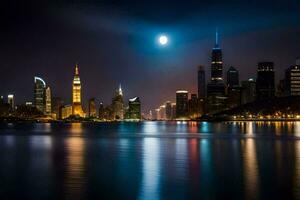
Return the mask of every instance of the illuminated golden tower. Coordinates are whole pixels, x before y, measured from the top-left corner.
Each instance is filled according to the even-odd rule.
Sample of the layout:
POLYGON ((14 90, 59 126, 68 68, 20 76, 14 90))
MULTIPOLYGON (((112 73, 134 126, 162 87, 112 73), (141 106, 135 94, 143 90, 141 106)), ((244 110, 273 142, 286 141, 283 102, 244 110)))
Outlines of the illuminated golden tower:
POLYGON ((76 63, 75 69, 75 73, 73 81, 72 94, 72 114, 74 115, 78 115, 82 117, 84 117, 84 114, 81 103, 81 84, 80 80, 79 73, 78 65, 76 63))

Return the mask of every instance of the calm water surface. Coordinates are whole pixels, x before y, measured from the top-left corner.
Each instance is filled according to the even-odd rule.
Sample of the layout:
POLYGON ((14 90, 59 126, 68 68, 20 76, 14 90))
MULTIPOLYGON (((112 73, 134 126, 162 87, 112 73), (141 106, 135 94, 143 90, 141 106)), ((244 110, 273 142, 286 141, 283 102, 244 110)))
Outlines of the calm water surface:
POLYGON ((166 122, 145 122, 141 123, 107 123, 91 124, 87 123, 59 124, 32 124, 28 123, 0 124, 0 199, 200 199, 256 199, 260 198, 269 199, 300 199, 300 122, 262 122, 224 123, 190 122, 186 123, 166 122))

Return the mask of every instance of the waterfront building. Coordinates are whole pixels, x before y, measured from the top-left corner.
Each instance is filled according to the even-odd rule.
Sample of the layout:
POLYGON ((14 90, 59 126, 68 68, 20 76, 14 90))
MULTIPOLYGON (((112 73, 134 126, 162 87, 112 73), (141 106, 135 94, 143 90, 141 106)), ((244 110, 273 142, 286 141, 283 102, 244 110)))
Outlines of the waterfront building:
POLYGON ((52 106, 51 104, 52 107, 51 110, 54 116, 53 118, 55 119, 59 119, 60 117, 60 108, 64 105, 64 101, 59 97, 53 97, 51 102, 52 106))
POLYGON ((165 112, 166 118, 167 120, 171 120, 172 118, 172 106, 170 101, 167 101, 165 104, 165 112))
POLYGON ((123 96, 123 92, 121 86, 121 85, 118 86, 120 87, 116 90, 115 95, 112 100, 112 104, 111 107, 112 105, 113 115, 113 120, 123 120, 124 118, 124 107, 123 96))
POLYGON ((46 84, 44 80, 42 78, 35 76, 34 79, 34 105, 40 112, 45 113, 46 101, 45 102, 46 96, 46 84))
POLYGON ((60 108, 60 119, 65 119, 69 117, 73 114, 73 106, 71 105, 65 105, 61 107, 60 108))
POLYGON ((11 111, 13 111, 15 108, 15 102, 14 95, 13 94, 9 94, 7 100, 8 98, 8 103, 11 111))
POLYGON ((262 62, 258 63, 257 77, 256 84, 256 89, 257 99, 264 99, 271 98, 275 96, 275 78, 274 63, 272 62, 262 62))
POLYGON ((104 120, 105 118, 105 108, 102 102, 99 104, 98 117, 100 120, 104 120))
POLYGON ((172 111, 172 120, 176 119, 176 103, 171 103, 172 111))
POLYGON ((45 90, 45 114, 50 115, 51 115, 52 111, 52 104, 51 99, 52 101, 51 96, 51 89, 48 85, 45 90))
POLYGON ((228 69, 227 74, 227 87, 231 88, 234 87, 239 86, 239 74, 238 70, 237 70, 232 66, 228 69))
POLYGON ((286 82, 285 88, 287 92, 288 95, 293 96, 300 96, 300 65, 293 65, 288 68, 285 73, 285 84, 286 82))
POLYGON ((127 119, 130 120, 137 120, 137 121, 141 120, 141 101, 140 103, 139 97, 135 97, 131 99, 129 99, 127 115, 127 119))
POLYGON ((180 90, 176 91, 176 118, 179 119, 187 119, 188 117, 188 91, 184 90, 180 90))
POLYGON ((198 82, 198 98, 202 98, 204 99, 206 95, 206 85, 205 74, 205 70, 203 66, 199 66, 198 69, 198 78, 197 76, 198 82))
POLYGON ((196 97, 198 96, 195 94, 191 94, 191 98, 189 99, 188 106, 188 112, 189 118, 194 119, 195 119, 201 116, 203 113, 201 115, 201 108, 200 99, 196 97))
POLYGON ((96 117, 97 115, 96 106, 96 102, 95 98, 91 98, 90 100, 89 98, 88 115, 90 117, 96 117))
POLYGON ((79 69, 77 63, 75 66, 75 72, 73 80, 72 91, 72 113, 73 115, 77 115, 81 117, 85 117, 83 116, 85 115, 82 108, 81 97, 81 83, 79 75, 79 69))
POLYGON ((213 49, 212 48, 211 67, 211 79, 209 83, 207 85, 207 100, 206 98, 207 110, 209 114, 212 114, 218 112, 224 109, 225 107, 226 100, 225 93, 225 85, 223 79, 223 67, 222 54, 222 50, 219 45, 218 32, 216 32, 216 36, 215 45, 213 49))
POLYGON ((255 101, 256 97, 256 84, 255 80, 251 78, 251 79, 246 80, 241 82, 241 104, 244 104, 249 103, 255 101))

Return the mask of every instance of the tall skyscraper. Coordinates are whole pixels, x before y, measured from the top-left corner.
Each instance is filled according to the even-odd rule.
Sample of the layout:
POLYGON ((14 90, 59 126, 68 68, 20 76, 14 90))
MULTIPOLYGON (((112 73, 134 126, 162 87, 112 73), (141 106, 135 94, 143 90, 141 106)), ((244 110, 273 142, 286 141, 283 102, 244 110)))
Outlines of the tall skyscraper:
POLYGON ((212 81, 217 80, 223 80, 223 66, 222 55, 222 51, 219 45, 219 38, 218 31, 216 31, 215 45, 213 49, 212 48, 211 66, 211 79, 212 81))
POLYGON ((15 103, 14 96, 13 94, 9 94, 7 100, 8 98, 8 103, 10 107, 11 108, 9 109, 13 111, 15 107, 15 103))
POLYGON ((262 99, 271 98, 275 96, 275 80, 274 63, 272 62, 261 62, 259 63, 258 64, 258 69, 257 74, 256 87, 257 97, 258 99, 262 99))
POLYGON ((49 115, 52 113, 52 109, 51 94, 51 90, 49 86, 47 86, 45 90, 45 113, 49 115))
POLYGON ((90 117, 96 117, 97 115, 96 106, 96 102, 95 98, 91 98, 90 100, 89 98, 89 105, 88 109, 89 107, 88 112, 89 110, 88 115, 90 117))
POLYGON ((173 119, 172 118, 172 106, 170 101, 167 101, 165 104, 166 119, 169 120, 173 119))
POLYGON ((212 114, 218 112, 224 109, 226 100, 225 93, 225 85, 223 79, 223 66, 222 55, 222 51, 219 45, 218 31, 217 33, 216 31, 216 39, 214 48, 212 49, 211 66, 211 81, 208 83, 207 88, 207 102, 206 100, 208 114, 212 114))
POLYGON ((295 96, 300 96, 300 65, 293 65, 286 70, 285 75, 285 88, 287 91, 288 95, 295 96))
POLYGON ((75 72, 73 81, 72 94, 72 113, 73 115, 77 115, 81 117, 84 117, 84 113, 82 108, 81 99, 81 83, 79 75, 79 69, 77 63, 75 67, 75 72))
POLYGON ((189 99, 188 106, 188 110, 189 116, 191 119, 195 119, 199 117, 203 114, 202 106, 202 102, 199 100, 203 100, 204 99, 199 99, 196 94, 191 94, 191 98, 189 99))
POLYGON ((34 77, 34 105, 40 112, 45 113, 46 97, 46 84, 44 80, 42 78, 38 77, 34 77))
POLYGON ((206 92, 206 84, 205 75, 205 71, 203 66, 199 66, 198 71, 198 98, 205 98, 206 92))
POLYGON ((241 104, 244 104, 249 103, 255 101, 256 97, 256 83, 254 79, 249 79, 246 81, 242 81, 241 84, 242 93, 241 94, 241 104))
POLYGON ((114 120, 123 120, 124 118, 124 107, 123 96, 123 92, 121 86, 120 84, 118 90, 117 89, 114 97, 112 101, 112 106, 113 112, 114 114, 113 113, 114 117, 113 115, 114 120))
POLYGON ((179 119, 187 119, 188 115, 188 91, 183 90, 180 90, 176 91, 176 118, 179 119))
POLYGON ((141 120, 141 103, 139 99, 139 97, 135 97, 131 99, 129 99, 128 108, 128 110, 127 119, 132 120, 137 120, 137 121, 141 120))
POLYGON ((239 86, 239 74, 238 70, 237 70, 232 66, 228 69, 227 74, 227 87, 232 87, 239 86))
POLYGON ((104 120, 105 118, 105 108, 102 102, 99 104, 99 108, 98 117, 100 120, 104 120))

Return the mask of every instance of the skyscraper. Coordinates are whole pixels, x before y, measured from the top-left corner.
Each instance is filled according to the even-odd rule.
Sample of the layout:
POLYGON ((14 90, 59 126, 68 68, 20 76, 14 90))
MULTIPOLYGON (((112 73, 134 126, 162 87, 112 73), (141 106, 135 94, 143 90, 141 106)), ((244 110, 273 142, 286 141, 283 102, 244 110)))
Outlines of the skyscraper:
POLYGON ((207 101, 206 101, 208 113, 212 114, 222 110, 225 108, 226 97, 225 96, 225 85, 223 79, 223 66, 222 55, 222 51, 219 45, 218 32, 216 32, 216 36, 215 45, 213 49, 212 48, 211 67, 211 81, 208 83, 207 88, 207 101))
POLYGON ((112 100, 112 107, 113 111, 114 115, 113 113, 114 117, 113 115, 114 120, 123 120, 124 118, 124 107, 123 96, 123 92, 120 84, 118 90, 116 90, 114 98, 112 100))
POLYGON ((211 79, 212 81, 217 80, 223 80, 223 66, 222 55, 222 51, 219 45, 219 38, 218 31, 216 31, 215 45, 213 49, 212 50, 212 54, 211 61, 212 59, 211 66, 211 79))
POLYGON ((165 104, 166 119, 169 120, 173 119, 172 118, 172 106, 170 101, 167 101, 165 104))
POLYGON ((241 84, 242 89, 241 98, 241 104, 244 104, 249 103, 255 101, 256 97, 256 83, 254 79, 249 79, 246 81, 242 81, 241 84))
POLYGON ((51 102, 52 106, 51 110, 54 115, 55 113, 55 118, 58 119, 60 118, 60 109, 64 104, 63 100, 59 97, 53 97, 51 102))
POLYGON ((95 98, 91 98, 90 100, 89 98, 89 105, 88 109, 89 107, 88 112, 89 110, 88 115, 90 117, 96 117, 97 115, 96 107, 96 103, 95 98))
POLYGON ((206 92, 206 88, 205 90, 206 86, 205 73, 204 67, 203 66, 199 66, 198 71, 198 98, 205 98, 206 92))
POLYGON ((286 70, 285 75, 285 86, 288 93, 288 95, 295 96, 300 96, 300 65, 293 65, 286 70))
POLYGON ((45 113, 45 109, 46 101, 45 103, 46 96, 45 91, 46 87, 46 83, 45 82, 42 78, 38 77, 34 77, 34 105, 37 109, 43 113, 45 113))
POLYGON ((76 63, 75 68, 75 72, 73 81, 72 94, 72 113, 73 115, 77 115, 81 117, 84 117, 84 113, 82 108, 81 99, 81 81, 80 81, 78 65, 76 63))
POLYGON ((45 90, 45 113, 49 115, 50 115, 52 111, 51 96, 51 90, 49 86, 47 86, 45 90))
POLYGON ((15 103, 14 96, 13 94, 9 94, 8 97, 8 103, 10 107, 10 111, 11 109, 13 111, 15 107, 15 103))
POLYGON ((239 74, 238 70, 237 70, 232 66, 228 69, 227 74, 227 87, 232 87, 239 86, 239 74))
POLYGON ((176 118, 179 119, 187 119, 188 115, 188 91, 183 90, 180 90, 176 91, 176 118))
POLYGON ((139 97, 135 97, 131 99, 129 99, 128 108, 128 110, 127 119, 131 120, 135 120, 137 121, 141 120, 141 103, 139 99, 139 97))
POLYGON ((257 74, 256 87, 257 97, 258 99, 262 99, 271 98, 275 96, 275 80, 274 63, 272 62, 261 62, 259 63, 258 64, 258 69, 257 74))

